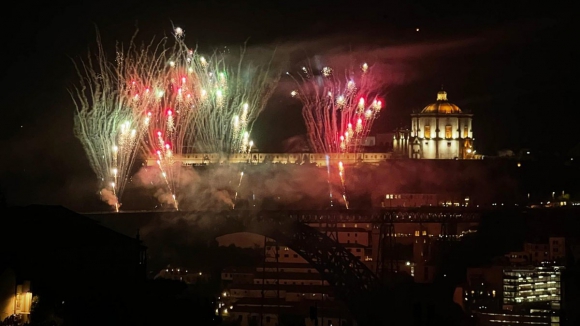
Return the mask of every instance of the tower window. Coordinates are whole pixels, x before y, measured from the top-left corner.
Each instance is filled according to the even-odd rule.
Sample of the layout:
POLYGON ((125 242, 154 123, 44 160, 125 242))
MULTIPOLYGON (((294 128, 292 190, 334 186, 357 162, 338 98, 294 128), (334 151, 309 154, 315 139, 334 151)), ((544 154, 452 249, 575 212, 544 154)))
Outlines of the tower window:
POLYGON ((452 126, 450 125, 446 125, 445 128, 445 136, 447 139, 451 139, 452 137, 452 126))
POLYGON ((424 126, 424 138, 429 139, 431 138, 431 130, 429 125, 425 125, 427 126, 424 126))
POLYGON ((463 138, 468 138, 468 127, 466 126, 464 126, 463 131, 463 138))

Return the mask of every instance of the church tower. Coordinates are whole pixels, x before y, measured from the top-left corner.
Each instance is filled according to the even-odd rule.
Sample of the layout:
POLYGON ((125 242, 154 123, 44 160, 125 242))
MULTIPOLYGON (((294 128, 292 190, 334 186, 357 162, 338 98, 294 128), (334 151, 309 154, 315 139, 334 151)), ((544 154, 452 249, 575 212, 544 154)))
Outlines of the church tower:
POLYGON ((436 102, 428 105, 419 113, 411 114, 412 121, 411 132, 411 136, 409 142, 409 157, 417 159, 473 159, 475 155, 473 147, 472 114, 467 113, 463 113, 459 107, 449 102, 446 91, 442 90, 437 93, 437 98, 436 102))

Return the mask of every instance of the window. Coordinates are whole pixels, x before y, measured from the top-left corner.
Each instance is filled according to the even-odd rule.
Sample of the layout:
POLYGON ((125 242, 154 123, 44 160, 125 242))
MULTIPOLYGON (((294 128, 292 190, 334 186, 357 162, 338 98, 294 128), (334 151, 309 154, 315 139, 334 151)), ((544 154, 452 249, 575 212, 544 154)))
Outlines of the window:
POLYGON ((445 138, 450 139, 452 138, 452 126, 450 125, 446 125, 445 128, 445 138))
POLYGON ((431 130, 429 125, 425 125, 424 128, 424 138, 429 139, 431 138, 431 130))
POLYGON ((464 126, 463 131, 463 138, 468 138, 468 127, 466 126, 464 126))

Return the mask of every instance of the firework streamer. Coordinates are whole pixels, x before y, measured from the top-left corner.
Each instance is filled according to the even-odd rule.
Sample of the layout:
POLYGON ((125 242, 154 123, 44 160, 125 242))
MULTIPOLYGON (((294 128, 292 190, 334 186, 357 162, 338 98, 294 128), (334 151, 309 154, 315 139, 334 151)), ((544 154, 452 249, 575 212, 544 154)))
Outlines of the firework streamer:
POLYGON ((82 59, 73 63, 79 78, 79 83, 69 90, 71 96, 76 109, 74 119, 74 133, 83 146, 91 167, 100 181, 99 192, 102 199, 118 211, 121 205, 120 201, 133 165, 137 156, 137 149, 149 119, 134 115, 131 106, 131 102, 123 86, 123 78, 128 68, 125 61, 122 47, 117 47, 117 56, 113 62, 109 61, 103 48, 100 36, 97 31, 97 47, 95 53, 89 53, 87 59, 82 59))
POLYGON ((328 154, 324 157, 326 158, 327 174, 327 180, 329 191, 329 195, 330 207, 333 207, 334 205, 332 190, 330 171, 330 157, 328 154))
POLYGON ((126 81, 131 92, 136 115, 147 116, 149 120, 146 136, 143 140, 145 155, 150 156, 154 155, 162 177, 172 198, 171 203, 177 211, 179 207, 176 194, 179 190, 181 174, 184 168, 181 161, 182 156, 194 151, 195 142, 194 131, 199 105, 204 98, 197 73, 201 64, 195 50, 188 48, 184 42, 184 31, 178 27, 174 29, 173 45, 168 45, 170 38, 163 38, 159 43, 151 43, 134 49, 131 70, 126 77, 126 81))
POLYGON ((265 64, 258 64, 246 58, 246 46, 241 48, 239 56, 216 52, 206 58, 202 56, 195 57, 197 73, 203 97, 199 105, 195 131, 196 146, 201 152, 221 153, 227 155, 238 153, 248 153, 250 149, 250 137, 253 125, 257 117, 261 113, 275 89, 280 77, 280 71, 272 66, 273 55, 265 64))
MULTIPOLYGON (((352 64, 338 73, 331 67, 325 67, 313 69, 311 65, 305 66, 295 75, 287 73, 295 83, 297 88, 291 92, 291 96, 299 99, 302 104, 302 114, 306 125, 309 144, 313 152, 326 153, 355 154, 361 152, 373 123, 376 119, 382 107, 382 103, 378 96, 381 86, 374 79, 372 67, 365 63, 355 69, 352 64)), ((347 208, 344 165, 339 164, 339 174, 342 186, 344 203, 347 208)), ((332 162, 327 162, 328 166, 332 162)))
MULTIPOLYGON (((281 76, 281 70, 279 66, 273 64, 274 52, 269 59, 258 64, 246 57, 246 45, 240 49, 240 55, 233 55, 216 51, 210 56, 195 56, 193 67, 200 86, 201 98, 198 104, 197 114, 193 130, 196 150, 201 152, 218 153, 228 160, 234 154, 241 154, 248 158, 246 164, 251 164, 251 153, 254 143, 251 139, 251 134, 254 122, 264 108, 274 91, 281 76)), ((243 171, 239 171, 240 177, 234 197, 234 209, 244 175, 243 171)))

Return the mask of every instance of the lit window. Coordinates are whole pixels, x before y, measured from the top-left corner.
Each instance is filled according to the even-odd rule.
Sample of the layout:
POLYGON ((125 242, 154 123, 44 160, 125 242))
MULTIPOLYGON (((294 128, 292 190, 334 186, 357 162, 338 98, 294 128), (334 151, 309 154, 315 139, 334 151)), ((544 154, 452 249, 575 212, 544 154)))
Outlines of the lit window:
POLYGON ((429 139, 431 138, 431 130, 429 125, 425 125, 427 126, 424 126, 424 138, 429 139))
POLYGON ((451 125, 446 125, 445 128, 445 136, 447 139, 451 139, 452 137, 452 129, 451 125))
POLYGON ((466 126, 464 126, 463 131, 463 138, 468 138, 468 127, 466 126))

